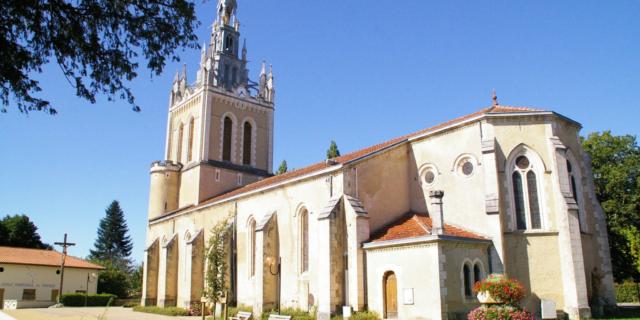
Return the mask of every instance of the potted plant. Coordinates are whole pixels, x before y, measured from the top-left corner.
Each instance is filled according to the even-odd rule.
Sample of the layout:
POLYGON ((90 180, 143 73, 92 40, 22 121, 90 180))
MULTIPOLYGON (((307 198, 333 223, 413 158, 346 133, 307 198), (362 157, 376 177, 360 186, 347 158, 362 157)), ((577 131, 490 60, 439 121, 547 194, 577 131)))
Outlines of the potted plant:
POLYGON ((487 320, 500 319, 523 320, 533 320, 532 314, 518 306, 518 302, 524 297, 524 287, 516 280, 510 279, 502 275, 493 274, 485 279, 474 284, 474 291, 477 295, 478 299, 483 305, 471 311, 468 315, 468 320, 487 320))
POLYGON ((484 280, 475 283, 473 290, 477 295, 479 302, 486 304, 503 304, 514 305, 524 297, 524 287, 516 280, 507 278, 503 275, 495 274, 490 275, 484 280))

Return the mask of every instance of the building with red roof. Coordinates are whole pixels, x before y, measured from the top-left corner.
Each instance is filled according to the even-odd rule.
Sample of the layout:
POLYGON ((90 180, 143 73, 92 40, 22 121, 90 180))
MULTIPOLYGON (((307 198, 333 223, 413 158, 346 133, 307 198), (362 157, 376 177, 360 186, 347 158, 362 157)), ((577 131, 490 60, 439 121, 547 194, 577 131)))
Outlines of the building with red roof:
MULTIPOLYGON (((0 246, 0 308, 5 309, 40 307, 47 307, 56 303, 60 290, 62 253, 51 250, 9 247, 0 246)), ((86 293, 95 294, 97 289, 98 271, 104 269, 103 267, 79 258, 67 255, 65 261, 63 293, 86 293)))
POLYGON ((592 308, 615 304, 605 217, 595 196, 590 163, 579 142, 580 124, 558 113, 536 108, 504 106, 494 97, 492 105, 465 116, 283 174, 273 175, 273 124, 275 90, 273 72, 263 67, 256 82, 249 81, 246 67, 247 51, 239 49, 239 24, 235 23, 236 2, 222 2, 212 32, 210 45, 203 50, 195 84, 187 85, 186 71, 176 77, 171 94, 164 160, 152 163, 142 303, 149 305, 189 307, 203 296, 205 244, 214 225, 229 218, 229 303, 252 306, 254 316, 282 307, 317 311, 318 319, 370 309, 389 319, 436 319, 462 317, 479 304, 470 287, 492 273, 501 273, 522 281, 530 294, 522 303, 538 314, 542 300, 549 300, 572 319, 590 316, 592 308))

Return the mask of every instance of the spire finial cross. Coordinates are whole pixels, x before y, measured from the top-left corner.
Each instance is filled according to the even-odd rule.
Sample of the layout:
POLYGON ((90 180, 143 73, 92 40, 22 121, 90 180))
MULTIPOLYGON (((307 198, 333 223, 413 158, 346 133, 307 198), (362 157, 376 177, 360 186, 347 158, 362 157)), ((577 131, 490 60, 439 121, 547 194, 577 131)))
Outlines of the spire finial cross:
POLYGON ((494 88, 492 95, 492 106, 497 106, 499 105, 498 100, 497 93, 496 95, 496 91, 494 88))

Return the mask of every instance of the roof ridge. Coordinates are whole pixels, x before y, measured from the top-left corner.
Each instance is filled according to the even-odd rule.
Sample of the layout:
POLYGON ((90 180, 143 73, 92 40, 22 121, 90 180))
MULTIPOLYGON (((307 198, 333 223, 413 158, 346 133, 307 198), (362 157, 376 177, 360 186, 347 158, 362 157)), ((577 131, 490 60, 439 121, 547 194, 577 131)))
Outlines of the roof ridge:
MULTIPOLYGON (((332 165, 342 164, 360 158, 393 145, 407 139, 445 128, 482 115, 494 112, 501 108, 505 108, 504 112, 537 112, 545 110, 526 107, 515 107, 509 106, 498 105, 490 107, 486 107, 472 113, 460 116, 450 120, 405 135, 390 139, 380 143, 361 148, 333 159, 338 163, 332 165)), ((225 193, 213 196, 195 206, 197 208, 207 204, 251 191, 262 187, 266 187, 279 182, 285 182, 292 178, 298 177, 331 167, 326 161, 321 161, 287 172, 277 175, 271 176, 229 191, 225 193)))
MULTIPOLYGON (((419 219, 420 214, 418 213, 413 213, 411 218, 428 234, 431 234, 431 229, 419 219)), ((427 218, 429 217, 425 216, 423 217, 427 218)))

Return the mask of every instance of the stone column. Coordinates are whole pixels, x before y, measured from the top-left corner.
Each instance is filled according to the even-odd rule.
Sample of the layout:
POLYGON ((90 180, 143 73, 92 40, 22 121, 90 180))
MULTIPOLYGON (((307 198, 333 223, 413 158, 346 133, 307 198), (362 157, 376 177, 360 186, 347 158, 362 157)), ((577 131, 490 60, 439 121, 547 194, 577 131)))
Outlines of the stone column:
POLYGON ((444 233, 443 203, 442 199, 444 195, 444 191, 440 190, 433 190, 428 193, 431 199, 431 208, 432 210, 430 215, 432 223, 432 232, 431 230, 432 235, 443 235, 444 233))
POLYGON ((256 228, 255 237, 255 257, 254 292, 253 311, 254 317, 258 318, 262 315, 263 311, 264 301, 264 264, 264 233, 262 229, 258 230, 256 228))
POLYGON ((347 276, 348 280, 348 287, 347 300, 349 306, 355 311, 363 311, 366 304, 365 297, 365 262, 364 251, 361 244, 369 240, 370 232, 369 217, 362 204, 358 199, 345 195, 345 211, 347 218, 347 229, 348 235, 347 239, 348 261, 348 272, 347 276))
POLYGON ((141 304, 146 306, 157 305, 158 290, 159 252, 159 240, 157 239, 145 250, 144 263, 144 272, 142 288, 142 299, 141 304))
POLYGON ((157 296, 157 306, 164 307, 165 305, 166 285, 167 255, 167 247, 164 245, 162 245, 159 251, 159 258, 160 256, 159 263, 158 273, 157 296))
POLYGON ((337 217, 341 210, 342 196, 330 199, 326 207, 321 210, 318 215, 317 233, 319 241, 317 251, 318 264, 317 283, 318 283, 317 296, 318 305, 317 316, 317 320, 326 320, 330 319, 332 312, 335 312, 344 291, 344 279, 341 279, 341 275, 344 275, 343 269, 345 266, 344 261, 343 252, 336 252, 336 248, 340 247, 339 243, 343 238, 343 234, 338 234, 337 230, 340 229, 336 224, 337 217))
POLYGON ((489 248, 490 252, 489 262, 491 271, 495 273, 503 273, 505 269, 504 248, 504 222, 500 214, 500 194, 498 174, 498 168, 496 156, 496 144, 493 125, 489 123, 483 122, 482 127, 482 138, 481 143, 482 157, 481 159, 484 178, 485 207, 486 219, 489 223, 485 225, 486 230, 484 232, 491 237, 493 245, 489 248))
POLYGON ((558 205, 559 208, 557 217, 558 235, 561 262, 561 266, 564 294, 564 311, 568 314, 571 319, 589 318, 591 314, 588 302, 586 281, 579 219, 578 214, 578 206, 573 197, 568 177, 566 162, 566 148, 557 137, 552 137, 551 142, 554 151, 555 171, 553 178, 555 182, 554 190, 557 190, 560 201, 558 205))
POLYGON ((184 270, 178 274, 179 279, 178 306, 186 308, 189 308, 191 303, 191 289, 193 273, 192 266, 193 245, 190 239, 184 239, 187 241, 186 245, 183 259, 184 270))

